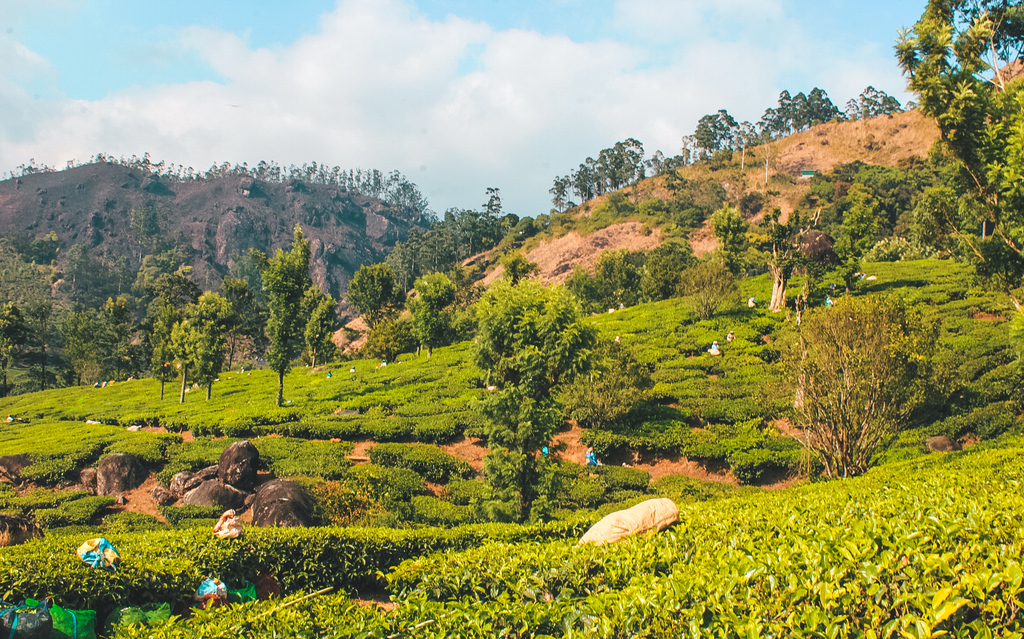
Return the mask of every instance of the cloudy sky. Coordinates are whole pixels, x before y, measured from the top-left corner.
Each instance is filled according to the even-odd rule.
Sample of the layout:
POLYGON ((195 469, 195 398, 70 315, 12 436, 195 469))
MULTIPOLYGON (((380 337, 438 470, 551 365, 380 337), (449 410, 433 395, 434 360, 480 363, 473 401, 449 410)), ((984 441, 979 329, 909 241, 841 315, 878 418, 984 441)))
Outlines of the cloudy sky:
POLYGON ((679 153, 679 138, 692 132, 699 117, 725 107, 737 118, 756 121, 785 88, 794 93, 821 86, 840 107, 870 84, 903 100, 909 99, 891 50, 898 29, 916 22, 926 0, 276 0, 175 0, 167 3, 130 0, 0 0, 0 174, 30 160, 57 166, 102 152, 117 155, 143 155, 205 169, 215 162, 320 162, 347 168, 398 169, 421 187, 434 210, 483 205, 486 187, 500 187, 506 209, 522 216, 548 212, 552 179, 619 140, 634 136, 649 152, 679 153))

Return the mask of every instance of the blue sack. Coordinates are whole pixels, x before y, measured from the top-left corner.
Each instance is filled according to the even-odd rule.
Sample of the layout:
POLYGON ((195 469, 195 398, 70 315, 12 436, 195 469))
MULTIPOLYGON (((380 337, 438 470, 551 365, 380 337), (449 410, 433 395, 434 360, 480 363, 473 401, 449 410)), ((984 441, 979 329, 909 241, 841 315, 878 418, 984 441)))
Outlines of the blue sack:
POLYGON ((78 548, 77 552, 81 559, 90 565, 96 568, 109 568, 115 571, 117 566, 121 560, 120 556, 112 544, 106 538, 95 538, 85 542, 78 548))

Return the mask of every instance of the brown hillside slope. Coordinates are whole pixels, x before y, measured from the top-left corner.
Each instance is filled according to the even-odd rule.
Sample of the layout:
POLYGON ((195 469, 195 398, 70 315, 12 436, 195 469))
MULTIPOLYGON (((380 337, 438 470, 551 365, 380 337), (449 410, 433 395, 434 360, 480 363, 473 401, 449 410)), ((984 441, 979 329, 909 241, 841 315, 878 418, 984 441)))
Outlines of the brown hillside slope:
MULTIPOLYGON (((809 187, 809 180, 801 178, 803 171, 827 172, 840 164, 861 161, 870 164, 893 166, 902 160, 914 156, 924 157, 938 138, 938 127, 918 110, 858 121, 823 124, 765 146, 748 149, 744 169, 740 170, 738 152, 732 165, 714 171, 706 162, 680 169, 680 175, 690 178, 713 177, 725 187, 729 200, 734 202, 748 192, 765 192, 765 153, 769 155, 768 182, 767 189, 777 193, 768 200, 765 211, 778 206, 786 217, 792 211, 809 187)), ((659 244, 660 237, 656 230, 648 236, 640 235, 641 223, 619 223, 583 237, 573 233, 557 239, 545 239, 528 253, 529 258, 541 265, 540 278, 546 282, 561 282, 569 277, 574 262, 591 269, 604 250, 625 248, 650 250, 659 244)), ((665 188, 663 177, 648 178, 622 191, 636 203, 651 197, 667 198, 672 196, 665 188)), ((709 227, 706 223, 690 235, 690 242, 696 255, 704 255, 714 250, 717 244, 709 227)), ((587 216, 607 198, 599 197, 580 206, 575 213, 579 216, 587 216)), ((501 273, 492 273, 487 282, 495 279, 501 273)))

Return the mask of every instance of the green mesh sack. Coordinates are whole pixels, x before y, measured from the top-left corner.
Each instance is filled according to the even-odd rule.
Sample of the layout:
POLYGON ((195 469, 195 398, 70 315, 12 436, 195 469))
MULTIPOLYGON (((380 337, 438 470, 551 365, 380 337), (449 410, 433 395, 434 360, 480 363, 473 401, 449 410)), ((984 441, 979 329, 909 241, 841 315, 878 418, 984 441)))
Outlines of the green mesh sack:
POLYGON ((242 588, 236 590, 230 588, 227 590, 229 603, 245 603, 256 600, 258 598, 255 586, 247 580, 242 588))
MULTIPOLYGON (((49 639, 97 639, 95 624, 97 615, 96 611, 90 610, 75 611, 65 609, 53 603, 49 609, 52 618, 53 626, 49 639)), ((27 599, 26 604, 32 606, 38 605, 35 600, 27 599)))

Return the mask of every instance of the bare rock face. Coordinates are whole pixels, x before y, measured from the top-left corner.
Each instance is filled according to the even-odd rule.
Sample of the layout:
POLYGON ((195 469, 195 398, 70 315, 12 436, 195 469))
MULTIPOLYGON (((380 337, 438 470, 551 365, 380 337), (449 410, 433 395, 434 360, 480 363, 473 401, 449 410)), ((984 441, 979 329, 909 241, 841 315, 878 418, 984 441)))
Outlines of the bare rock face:
POLYGON ((97 483, 96 494, 101 495, 119 495, 124 492, 136 488, 145 481, 147 473, 140 461, 131 454, 115 453, 106 457, 101 461, 97 470, 97 483))
POLYGON ((185 471, 174 474, 168 490, 177 498, 181 498, 184 494, 200 485, 205 480, 185 471))
POLYGON ((80 484, 83 490, 87 491, 91 494, 95 495, 97 490, 97 470, 94 468, 85 468, 80 473, 80 484))
POLYGON ((0 482, 14 484, 19 484, 21 480, 20 473, 23 469, 31 464, 32 460, 30 456, 26 454, 20 454, 18 455, 8 455, 0 456, 0 482))
POLYGON ((191 490, 180 500, 179 505, 217 506, 225 510, 232 509, 239 511, 243 510, 247 493, 213 479, 205 481, 198 487, 191 490))
POLYGON ((232 444, 225 449, 220 456, 218 477, 224 483, 246 492, 253 491, 257 478, 257 470, 259 462, 259 454, 256 448, 248 441, 240 441, 232 444))
POLYGON ((926 446, 930 452, 947 452, 958 451, 962 449, 960 445, 949 437, 944 435, 929 437, 926 441, 926 446))
POLYGON ((278 479, 265 483, 258 489, 252 502, 253 514, 253 525, 263 527, 295 527, 312 525, 312 503, 305 491, 299 484, 291 481, 278 479))
POLYGON ((155 503, 161 506, 168 506, 174 503, 178 498, 168 489, 161 486, 156 486, 151 493, 151 497, 155 503))

